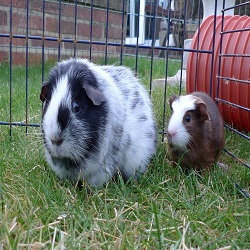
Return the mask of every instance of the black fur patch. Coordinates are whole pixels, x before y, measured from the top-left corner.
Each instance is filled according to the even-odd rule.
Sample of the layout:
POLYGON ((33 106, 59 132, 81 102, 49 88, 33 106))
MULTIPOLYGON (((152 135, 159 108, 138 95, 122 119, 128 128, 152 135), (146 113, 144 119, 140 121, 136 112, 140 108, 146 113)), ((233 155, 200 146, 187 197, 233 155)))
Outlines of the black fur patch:
POLYGON ((121 89, 122 93, 126 100, 127 98, 128 100, 128 98, 130 94, 130 90, 128 89, 121 89))
POLYGON ((145 114, 139 117, 139 122, 145 122, 148 118, 145 114))
POLYGON ((66 169, 69 170, 73 169, 77 169, 79 167, 77 162, 70 160, 72 159, 66 158, 57 158, 53 157, 51 158, 54 165, 58 164, 58 165, 62 166, 66 169))
POLYGON ((133 102, 131 104, 131 109, 135 109, 138 104, 140 101, 139 94, 138 90, 136 90, 133 95, 133 102))
POLYGON ((130 136, 127 136, 126 140, 125 141, 125 149, 129 148, 132 144, 132 142, 130 136))
POLYGON ((57 120, 59 125, 60 125, 61 129, 64 130, 67 126, 70 120, 70 112, 68 108, 61 104, 59 108, 57 120))
MULTIPOLYGON (((99 149, 101 135, 103 134, 106 126, 107 120, 107 115, 108 109, 107 111, 106 100, 99 106, 94 105, 86 93, 85 89, 83 87, 84 84, 88 84, 98 89, 98 83, 95 77, 85 64, 78 62, 74 62, 74 67, 69 76, 69 83, 71 91, 72 99, 72 104, 75 100, 79 104, 80 108, 79 111, 74 113, 77 120, 81 121, 85 128, 84 129, 89 132, 89 137, 86 143, 87 148, 86 149, 87 152, 92 153, 99 149)), ((88 157, 88 154, 86 152, 85 157, 88 157)))
POLYGON ((124 131, 122 126, 112 126, 112 130, 114 133, 116 138, 121 138, 123 134, 123 130, 124 131))
MULTIPOLYGON (((60 63, 51 70, 47 85, 48 90, 45 92, 47 93, 46 100, 49 102, 54 89, 59 79, 67 75, 69 88, 72 97, 71 106, 67 107, 64 105, 60 106, 57 120, 62 129, 63 130, 68 129, 70 138, 74 140, 75 144, 83 147, 82 157, 86 158, 90 155, 94 154, 99 148, 101 144, 101 137, 105 129, 107 121, 107 106, 105 101, 99 106, 94 105, 93 103, 87 95, 85 89, 83 88, 84 84, 88 84, 98 89, 99 85, 95 76, 85 63, 75 60, 70 60, 66 63, 60 63), (88 134, 88 138, 83 142, 81 136, 82 131, 88 134), (73 102, 77 102, 79 106, 79 110, 73 110, 73 102)), ((47 111, 44 108, 44 113, 47 111)))
POLYGON ((150 138, 155 137, 155 135, 154 131, 148 131, 146 134, 147 137, 150 138))
POLYGON ((115 155, 119 152, 120 148, 116 145, 112 145, 112 154, 115 155))

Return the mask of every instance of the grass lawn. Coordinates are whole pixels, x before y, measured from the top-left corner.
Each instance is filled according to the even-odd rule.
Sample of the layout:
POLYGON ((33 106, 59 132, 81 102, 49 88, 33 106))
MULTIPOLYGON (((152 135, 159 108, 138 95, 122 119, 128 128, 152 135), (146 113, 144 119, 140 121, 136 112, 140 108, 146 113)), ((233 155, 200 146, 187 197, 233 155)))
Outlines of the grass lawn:
MULTIPOLYGON (((59 181, 47 165, 44 156, 43 145, 40 132, 38 127, 29 127, 27 133, 25 127, 13 126, 11 141, 9 135, 9 126, 1 125, 0 130, 0 173, 1 177, 0 190, 0 249, 64 249, 131 249, 250 249, 250 201, 235 186, 234 181, 250 192, 250 170, 234 161, 228 154, 223 153, 220 160, 231 167, 226 171, 215 166, 210 172, 200 175, 193 172, 185 174, 177 168, 172 168, 168 163, 167 145, 161 143, 161 135, 159 135, 159 148, 148 170, 139 181, 126 184, 120 179, 116 183, 112 181, 102 188, 90 188, 86 185, 81 189, 66 181, 59 181)), ((12 121, 25 122, 26 99, 28 101, 28 122, 33 123, 39 123, 41 115, 41 105, 39 97, 42 78, 41 65, 34 65, 26 72, 25 67, 14 67, 12 74, 12 121), (26 73, 28 77, 28 96, 25 95, 26 83, 26 73)), ((9 96, 10 78, 8 65, 1 65, 0 70, 1 81, 0 102, 0 120, 9 122, 9 96)), ((249 147, 249 142, 226 130, 226 148, 248 163, 250 162, 249 147)), ((162 87, 156 87, 152 93, 152 98, 159 131, 162 127, 164 108, 164 92, 162 87)), ((138 67, 138 75, 146 86, 149 87, 151 66, 150 61, 144 58, 139 58, 138 67)), ((165 77, 166 64, 161 60, 154 60, 152 79, 165 77)), ((174 75, 181 65, 177 62, 169 62, 168 68, 169 76, 174 75)), ((123 64, 134 68, 134 61, 125 57, 123 64)), ((178 93, 178 88, 168 86, 166 95, 170 96, 172 92, 178 93)), ((47 64, 45 68, 45 80, 51 64, 47 64)), ((166 110, 166 122, 169 117, 170 111, 167 105, 166 110)), ((117 63, 113 60, 108 63, 117 63)))

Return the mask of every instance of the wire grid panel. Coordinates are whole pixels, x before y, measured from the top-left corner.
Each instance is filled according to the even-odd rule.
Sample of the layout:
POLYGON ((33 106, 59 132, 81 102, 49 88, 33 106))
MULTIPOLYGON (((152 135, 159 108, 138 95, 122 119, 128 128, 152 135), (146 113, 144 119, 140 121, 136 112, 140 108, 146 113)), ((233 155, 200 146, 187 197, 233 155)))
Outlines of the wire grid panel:
MULTIPOLYGON (((154 61, 161 57, 166 63, 166 70, 164 82, 164 114, 167 106, 166 96, 168 85, 168 63, 170 59, 180 60, 181 65, 185 65, 186 56, 193 52, 215 56, 214 48, 215 40, 215 24, 212 29, 211 40, 212 45, 209 49, 189 48, 184 46, 184 40, 192 38, 197 29, 198 41, 202 22, 203 8, 202 1, 171 1, 167 4, 163 1, 113 1, 109 0, 99 5, 94 0, 84 1, 56 1, 22 0, 18 1, 2 1, 2 18, 0 23, 3 28, 0 34, 2 60, 7 62, 10 74, 9 81, 9 119, 5 121, 0 121, 0 124, 9 126, 11 135, 13 126, 24 126, 27 133, 28 127, 40 127, 38 122, 31 123, 29 118, 30 102, 29 90, 30 86, 29 77, 31 63, 41 63, 41 82, 44 82, 46 61, 54 60, 58 61, 70 57, 84 57, 94 61, 96 57, 104 57, 104 64, 109 64, 109 58, 113 56, 119 57, 119 62, 122 66, 125 55, 129 55, 135 58, 134 69, 137 73, 138 67, 138 57, 143 55, 151 60, 150 73, 150 84, 149 89, 151 93, 153 78, 152 74, 154 61), (13 85, 15 81, 12 73, 15 64, 23 64, 26 72, 25 87, 25 117, 19 121, 13 120, 13 85)), ((227 11, 232 8, 240 15, 249 14, 249 3, 243 3, 239 0, 237 5, 222 9, 222 22, 227 11)), ((218 72, 214 71, 215 67, 211 59, 211 70, 215 74, 210 73, 210 85, 212 81, 212 76, 217 74, 218 80, 223 77, 218 66, 218 72)), ((249 141, 250 139, 248 135, 226 124, 227 129, 232 130, 249 141)), ((184 80, 184 68, 181 68, 181 76, 179 80, 179 95, 182 91, 184 80)), ((165 134, 166 117, 164 116, 162 121, 160 133, 165 134)), ((219 65, 222 57, 248 56, 250 55, 226 55, 219 53, 219 65)), ((226 100, 216 96, 218 102, 226 102, 226 100)), ((223 40, 223 25, 222 27, 222 37, 220 46, 222 50, 223 40)), ((249 107, 240 106, 240 108, 249 112, 249 107)), ((239 160, 233 153, 226 151, 231 155, 239 160)), ((211 95, 211 85, 208 91, 211 95)), ((196 80, 192 83, 196 86, 196 80)), ((248 163, 242 163, 248 167, 248 163)), ((249 81, 244 83, 249 85, 249 81)))

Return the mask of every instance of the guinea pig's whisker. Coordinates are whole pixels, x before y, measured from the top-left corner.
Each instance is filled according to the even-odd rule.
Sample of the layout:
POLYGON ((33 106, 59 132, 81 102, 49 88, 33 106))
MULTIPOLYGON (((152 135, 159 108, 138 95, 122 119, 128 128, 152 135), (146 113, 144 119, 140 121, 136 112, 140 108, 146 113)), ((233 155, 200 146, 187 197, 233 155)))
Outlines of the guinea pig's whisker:
POLYGON ((72 153, 74 159, 81 159, 83 158, 83 154, 86 154, 92 156, 92 157, 96 155, 94 154, 91 152, 90 152, 83 147, 80 146, 82 145, 78 145, 74 147, 74 151, 72 153))
POLYGON ((195 145, 192 145, 196 143, 193 141, 189 142, 188 144, 192 151, 195 151, 195 145))

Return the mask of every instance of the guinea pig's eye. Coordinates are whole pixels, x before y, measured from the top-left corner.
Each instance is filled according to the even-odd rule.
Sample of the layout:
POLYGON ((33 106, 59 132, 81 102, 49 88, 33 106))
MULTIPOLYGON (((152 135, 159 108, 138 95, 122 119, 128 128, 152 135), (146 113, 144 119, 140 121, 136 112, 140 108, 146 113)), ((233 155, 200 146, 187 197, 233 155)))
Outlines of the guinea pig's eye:
POLYGON ((80 108, 80 106, 78 102, 76 101, 74 101, 73 104, 73 111, 75 112, 79 112, 80 108))
POLYGON ((191 120, 191 116, 190 115, 186 115, 185 120, 185 121, 189 123, 191 120))

